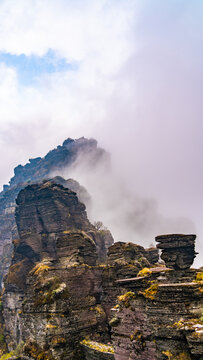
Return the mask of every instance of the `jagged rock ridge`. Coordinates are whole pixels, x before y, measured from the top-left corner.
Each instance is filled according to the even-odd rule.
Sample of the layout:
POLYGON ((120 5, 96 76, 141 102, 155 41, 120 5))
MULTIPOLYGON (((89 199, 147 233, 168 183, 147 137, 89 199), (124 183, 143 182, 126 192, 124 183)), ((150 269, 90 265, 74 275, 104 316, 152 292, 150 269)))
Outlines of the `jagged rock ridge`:
MULTIPOLYGON (((60 170, 65 168, 68 169, 82 153, 84 155, 91 154, 92 167, 97 162, 104 158, 107 159, 108 155, 105 151, 97 146, 96 140, 82 138, 74 140, 69 138, 63 142, 63 144, 52 150, 43 158, 39 157, 34 159, 29 159, 29 163, 23 166, 19 164, 14 170, 14 177, 12 177, 8 185, 4 185, 3 191, 0 194, 0 277, 0 284, 2 281, 3 276, 7 271, 10 261, 10 255, 12 251, 12 239, 16 239, 18 237, 14 214, 15 214, 15 201, 19 192, 29 184, 40 182, 51 177, 54 172, 60 173, 60 170)), ((83 187, 74 180, 71 179, 65 180, 58 176, 57 176, 54 181, 77 192, 79 199, 87 205, 91 200, 89 195, 83 187)))

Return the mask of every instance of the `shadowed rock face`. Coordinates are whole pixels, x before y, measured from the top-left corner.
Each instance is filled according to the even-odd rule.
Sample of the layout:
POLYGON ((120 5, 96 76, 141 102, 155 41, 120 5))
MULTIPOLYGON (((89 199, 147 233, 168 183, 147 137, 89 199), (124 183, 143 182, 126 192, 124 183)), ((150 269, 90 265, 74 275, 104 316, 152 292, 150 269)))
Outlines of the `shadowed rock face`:
MULTIPOLYGON (((76 264, 86 264, 92 266, 96 264, 98 256, 105 246, 105 239, 101 240, 100 236, 95 228, 88 220, 85 209, 85 205, 79 202, 75 193, 68 189, 65 189, 62 185, 56 184, 50 181, 45 182, 40 185, 30 185, 20 192, 17 199, 16 216, 16 220, 20 241, 16 241, 15 248, 15 254, 13 259, 11 268, 6 281, 7 285, 11 282, 9 281, 13 267, 16 268, 16 264, 26 264, 26 272, 33 264, 46 258, 58 262, 63 262, 63 266, 70 266, 76 264)), ((21 270, 21 277, 27 275, 21 270)))
POLYGON ((20 242, 17 238, 14 242, 15 253, 10 270, 6 280, 7 285, 14 286, 13 280, 10 282, 17 270, 19 274, 16 278, 16 285, 21 288, 24 286, 26 275, 35 262, 40 261, 45 258, 50 258, 54 261, 58 261, 59 256, 67 266, 72 265, 76 262, 87 264, 91 266, 96 264, 96 261, 104 260, 106 256, 107 247, 114 241, 109 231, 99 231, 88 221, 85 209, 85 205, 78 201, 76 193, 52 181, 44 181, 44 183, 37 185, 30 185, 20 192, 16 201, 17 205, 16 210, 16 220, 20 242), (21 271, 23 266, 25 271, 21 271))
POLYGON ((196 255, 195 250, 195 243, 196 235, 171 234, 167 235, 161 235, 156 237, 155 240, 159 243, 156 248, 162 249, 161 259, 164 260, 167 267, 177 269, 188 269, 193 263, 194 259, 196 255))
MULTIPOLYGON (((61 186, 48 181, 43 183, 42 185, 32 185, 27 187, 19 193, 16 203, 17 203, 16 214, 16 221, 19 235, 21 239, 25 238, 27 239, 31 236, 35 237, 45 235, 43 234, 59 233, 71 230, 79 229, 88 231, 94 227, 89 222, 85 210, 85 205, 79 202, 75 193, 68 189, 66 189, 61 186)), ((41 245, 43 249, 43 240, 40 241, 36 240, 37 246, 41 245)), ((39 253, 43 253, 43 250, 39 248, 39 253)))

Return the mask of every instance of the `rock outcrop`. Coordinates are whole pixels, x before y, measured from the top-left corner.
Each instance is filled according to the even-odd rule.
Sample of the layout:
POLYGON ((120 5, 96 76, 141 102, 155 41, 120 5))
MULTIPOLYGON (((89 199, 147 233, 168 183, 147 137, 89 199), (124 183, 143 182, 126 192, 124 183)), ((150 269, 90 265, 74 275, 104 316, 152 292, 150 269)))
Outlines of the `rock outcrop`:
POLYGON ((54 359, 77 359, 80 354, 80 343, 85 336, 95 334, 95 338, 101 341, 109 340, 106 315, 101 305, 102 288, 101 283, 101 277, 102 267, 96 266, 99 255, 99 250, 95 242, 97 238, 97 231, 87 218, 84 204, 80 203, 75 193, 49 181, 39 185, 30 185, 20 192, 17 199, 16 218, 19 236, 19 240, 14 242, 14 255, 11 266, 5 281, 5 292, 3 296, 5 327, 5 337, 10 351, 21 342, 25 342, 24 353, 35 359, 41 358, 54 359), (94 238, 90 236, 94 233, 94 238))
POLYGON ((99 259, 103 256, 105 247, 105 236, 111 236, 106 230, 96 229, 89 221, 86 214, 84 204, 80 203, 74 192, 50 181, 45 181, 41 184, 33 184, 20 191, 17 198, 16 217, 19 238, 14 240, 14 254, 10 268, 5 280, 5 290, 3 296, 4 333, 8 349, 12 351, 21 344, 24 343, 21 353, 29 359, 82 359, 90 360, 94 358, 99 360, 112 359, 114 355, 111 344, 109 321, 111 307, 115 305, 117 297, 120 293, 120 288, 117 279, 133 277, 146 265, 152 266, 147 259, 148 251, 141 247, 131 244, 119 243, 109 247, 109 259, 108 264, 99 265, 99 259), (123 257, 121 262, 115 259, 123 257))
POLYGON ((156 248, 162 249, 161 259, 164 260, 165 264, 170 268, 179 269, 188 269, 193 263, 194 259, 196 255, 195 248, 195 243, 196 235, 171 234, 167 235, 156 236, 155 240, 159 243, 156 248))
MULTIPOLYGON (((55 174, 61 173, 65 169, 67 174, 69 169, 80 156, 80 161, 82 164, 83 159, 90 155, 91 161, 90 166, 94 166, 94 164, 104 159, 108 161, 108 154, 102 149, 97 146, 96 140, 82 138, 74 140, 69 138, 63 142, 63 144, 52 150, 44 157, 38 157, 34 159, 29 159, 29 162, 25 166, 19 165, 14 169, 14 175, 11 179, 8 185, 4 185, 3 190, 0 194, 0 284, 2 284, 3 277, 6 273, 10 264, 12 249, 12 241, 18 238, 15 220, 15 202, 19 192, 29 184, 40 182, 51 177, 55 174)), ((53 181, 62 185, 77 193, 79 200, 87 205, 90 205, 91 199, 85 188, 72 179, 65 180, 59 176, 56 176, 53 181)))
POLYGON ((149 266, 150 262, 152 264, 158 262, 159 258, 158 251, 156 248, 146 249, 145 250, 142 246, 131 243, 120 242, 116 242, 113 246, 109 247, 108 252, 108 261, 109 265, 120 264, 122 265, 126 264, 137 265, 139 270, 145 266, 149 266))
MULTIPOLYGON (((4 282, 5 288, 2 296, 4 325, 3 330, 7 346, 11 354, 6 355, 6 359, 49 360, 174 360, 203 360, 203 275, 202 270, 189 269, 195 254, 194 243, 195 235, 170 235, 157 237, 165 259, 170 268, 158 263, 158 249, 151 248, 145 249, 141 246, 130 243, 118 242, 109 247, 106 262, 101 263, 106 257, 106 245, 111 243, 110 234, 104 229, 98 229, 90 223, 87 217, 84 204, 79 201, 76 193, 52 181, 45 181, 40 184, 32 184, 21 190, 17 198, 16 219, 18 237, 14 241, 14 252, 11 265, 4 282)), ((64 179, 58 179, 62 184, 64 179)))
POLYGON ((158 241, 162 240, 160 247, 171 250, 166 255, 162 256, 173 269, 162 267, 146 268, 139 272, 138 276, 134 278, 116 280, 123 294, 118 297, 118 303, 112 310, 113 317, 111 321, 113 332, 113 342, 116 360, 162 360, 166 359, 175 360, 203 360, 203 354, 203 274, 201 270, 189 269, 189 261, 192 265, 187 249, 187 256, 185 256, 184 250, 188 243, 191 245, 191 257, 194 257, 194 235, 169 235, 156 237, 158 241), (180 244, 183 248, 183 252, 182 257, 180 250, 180 244))

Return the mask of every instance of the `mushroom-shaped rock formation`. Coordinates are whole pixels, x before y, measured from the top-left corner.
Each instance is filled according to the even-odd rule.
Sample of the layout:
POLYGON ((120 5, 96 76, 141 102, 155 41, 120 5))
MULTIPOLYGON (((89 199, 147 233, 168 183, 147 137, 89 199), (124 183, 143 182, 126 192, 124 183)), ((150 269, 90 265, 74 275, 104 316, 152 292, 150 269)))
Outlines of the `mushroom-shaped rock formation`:
POLYGON ((166 235, 159 235, 154 239, 158 242, 157 247, 158 249, 162 249, 161 259, 165 262, 166 266, 178 270, 189 269, 193 262, 196 255, 195 248, 195 243, 196 235, 173 234, 166 235))

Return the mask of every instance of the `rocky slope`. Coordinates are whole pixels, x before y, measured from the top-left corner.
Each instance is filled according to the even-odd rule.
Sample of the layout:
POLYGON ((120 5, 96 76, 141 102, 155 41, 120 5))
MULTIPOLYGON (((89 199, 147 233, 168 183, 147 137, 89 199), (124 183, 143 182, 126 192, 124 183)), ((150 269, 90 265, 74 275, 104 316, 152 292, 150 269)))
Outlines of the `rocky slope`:
MULTIPOLYGON (((10 262, 12 250, 12 239, 18 238, 15 220, 15 201, 20 190, 24 188, 29 184, 42 181, 43 180, 52 177, 53 173, 60 173, 61 170, 65 168, 68 173, 68 169, 80 156, 80 162, 87 155, 91 154, 92 167, 97 162, 108 158, 108 154, 101 148, 97 147, 97 143, 95 140, 82 138, 74 140, 69 138, 62 143, 62 145, 52 150, 43 158, 39 157, 34 159, 29 159, 29 163, 23 166, 19 164, 14 170, 14 175, 7 186, 5 184, 3 190, 0 194, 0 283, 2 283, 3 276, 7 272, 10 262), (81 154, 83 154, 83 158, 81 158, 81 154)), ((55 182, 67 187, 76 192, 77 192, 79 199, 87 205, 91 202, 90 196, 82 186, 72 179, 65 180, 57 175, 55 182)))
POLYGON ((162 244, 158 246, 164 249, 162 258, 167 259, 171 268, 161 267, 142 270, 137 278, 117 280, 123 294, 118 297, 118 304, 112 311, 114 315, 113 340, 116 360, 132 360, 136 359, 145 360, 162 360, 166 359, 175 360, 203 360, 203 274, 200 270, 188 269, 191 264, 191 257, 194 257, 194 245, 195 235, 185 235, 174 235, 160 236, 155 239, 162 244), (188 246, 193 247, 189 257, 188 250, 188 246), (183 247, 183 251, 179 252, 181 247, 183 247), (166 256, 170 252, 170 256, 166 256))
POLYGON ((14 243, 14 254, 8 274, 5 280, 5 288, 2 299, 3 303, 4 333, 9 352, 13 350, 23 342, 23 354, 29 359, 92 359, 112 359, 112 347, 107 343, 111 341, 109 322, 110 309, 115 304, 117 297, 120 293, 119 286, 115 283, 118 279, 136 275, 146 264, 151 266, 146 257, 148 253, 143 247, 130 244, 120 243, 110 248, 108 264, 99 265, 99 259, 105 246, 105 238, 101 241, 103 234, 92 225, 87 218, 84 205, 78 201, 76 194, 62 186, 48 180, 38 185, 30 185, 20 192, 17 198, 16 219, 19 237, 14 243), (115 250, 118 245, 120 252, 115 250), (120 262, 121 252, 123 258, 120 262))
POLYGON ((11 265, 4 281, 5 287, 2 296, 3 309, 0 319, 2 323, 0 348, 4 351, 6 346, 10 353, 3 356, 0 360, 10 359, 39 360, 148 360, 203 360, 203 270, 190 269, 195 255, 195 235, 164 235, 156 237, 157 247, 162 250, 161 258, 167 266, 158 263, 158 248, 145 249, 139 245, 121 242, 116 243, 107 248, 111 242, 108 231, 98 229, 89 222, 85 209, 85 205, 79 201, 76 193, 63 186, 68 184, 61 177, 53 180, 29 185, 18 194, 15 211, 16 227, 13 243, 14 251, 11 265))

